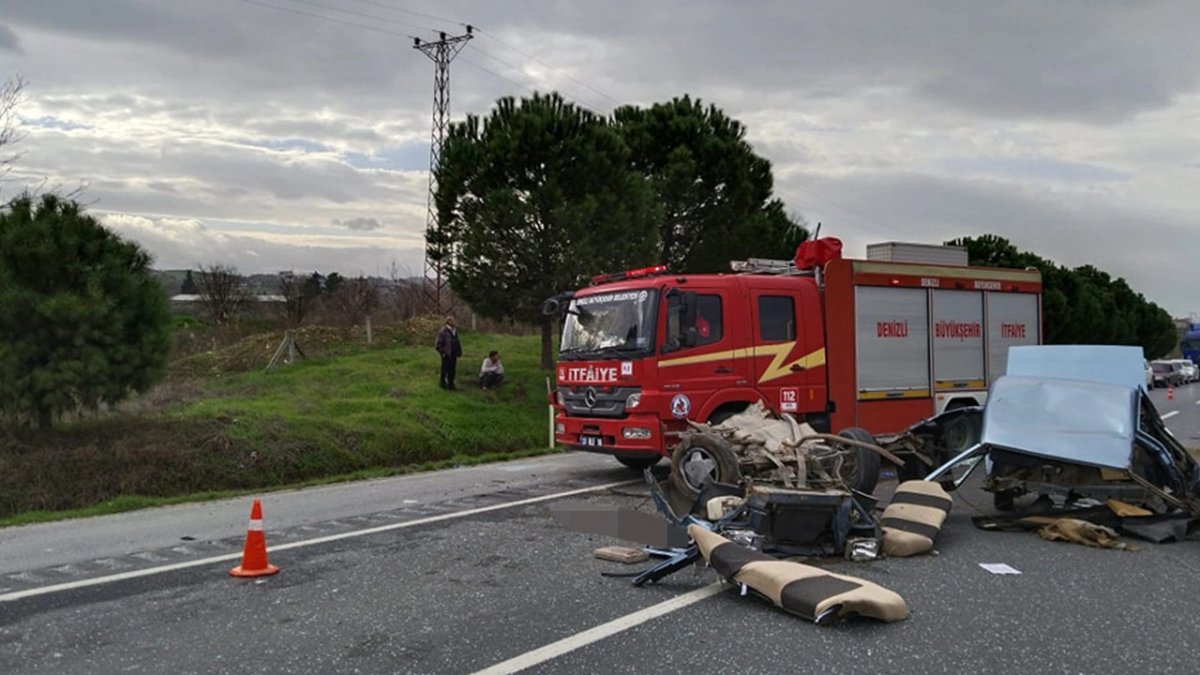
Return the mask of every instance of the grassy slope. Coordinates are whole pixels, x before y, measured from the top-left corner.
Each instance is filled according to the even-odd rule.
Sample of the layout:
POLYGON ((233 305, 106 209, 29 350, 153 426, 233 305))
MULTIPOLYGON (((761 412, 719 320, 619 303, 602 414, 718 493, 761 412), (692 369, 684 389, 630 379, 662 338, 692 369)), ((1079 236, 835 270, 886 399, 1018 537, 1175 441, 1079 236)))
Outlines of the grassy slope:
POLYGON ((213 386, 221 395, 189 404, 176 413, 181 419, 223 422, 229 438, 267 455, 290 454, 294 469, 302 472, 424 462, 456 455, 527 449, 544 441, 546 434, 545 376, 538 370, 535 339, 500 336, 464 335, 472 355, 460 361, 459 392, 446 392, 437 386, 438 360, 431 348, 410 346, 364 351, 324 361, 306 361, 268 373, 255 372, 218 379, 213 386), (474 383, 478 368, 475 357, 486 347, 501 350, 510 379, 499 391, 480 391, 474 383))
POLYGON ((252 338, 228 350, 243 357, 232 367, 254 371, 221 374, 221 355, 205 354, 179 364, 179 370, 193 374, 117 414, 63 425, 53 432, 25 437, 0 437, 0 524, 46 519, 44 512, 83 509, 104 512, 178 500, 181 495, 265 489, 348 476, 376 475, 497 458, 498 453, 525 453, 547 447, 545 373, 538 368, 538 338, 463 334, 467 356, 459 362, 459 392, 445 392, 437 386, 438 361, 426 335, 419 335, 408 345, 397 343, 403 336, 385 335, 375 348, 328 338, 323 349, 317 332, 300 338, 308 353, 327 353, 268 373, 261 370, 278 335, 252 338), (490 348, 501 350, 509 379, 499 391, 482 392, 475 385, 480 360, 490 348))

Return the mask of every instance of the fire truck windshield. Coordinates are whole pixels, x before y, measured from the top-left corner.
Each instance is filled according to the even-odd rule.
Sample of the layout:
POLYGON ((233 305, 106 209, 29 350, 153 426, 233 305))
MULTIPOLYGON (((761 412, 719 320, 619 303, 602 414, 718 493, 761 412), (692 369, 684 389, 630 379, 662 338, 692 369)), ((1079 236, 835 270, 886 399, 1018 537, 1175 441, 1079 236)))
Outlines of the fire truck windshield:
POLYGON ((570 304, 563 329, 560 356, 569 359, 612 356, 628 357, 649 352, 653 347, 658 292, 654 290, 635 290, 576 297, 570 304))

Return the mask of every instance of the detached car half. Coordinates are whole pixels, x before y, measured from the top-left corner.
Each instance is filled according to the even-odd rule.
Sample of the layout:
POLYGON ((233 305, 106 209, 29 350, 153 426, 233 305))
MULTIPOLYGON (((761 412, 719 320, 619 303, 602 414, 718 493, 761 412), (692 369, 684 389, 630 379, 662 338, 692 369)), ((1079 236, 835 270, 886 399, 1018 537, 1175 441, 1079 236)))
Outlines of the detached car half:
POLYGON ((1143 505, 1159 513, 1181 510, 1200 517, 1200 464, 1167 429, 1144 388, 1144 363, 1140 348, 1109 346, 1034 346, 1010 348, 1006 375, 993 382, 983 415, 983 427, 980 442, 946 462, 927 477, 953 490, 981 463, 987 465, 986 489, 994 494, 997 509, 1012 509, 1014 498, 1026 493, 1063 496, 1069 501, 1078 497, 1115 498, 1143 505))

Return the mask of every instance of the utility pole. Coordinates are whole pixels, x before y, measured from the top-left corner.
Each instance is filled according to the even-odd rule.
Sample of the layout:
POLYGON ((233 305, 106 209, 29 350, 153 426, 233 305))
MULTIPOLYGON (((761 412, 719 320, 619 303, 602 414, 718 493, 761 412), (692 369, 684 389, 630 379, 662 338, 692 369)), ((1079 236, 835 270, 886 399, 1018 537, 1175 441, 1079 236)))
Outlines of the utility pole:
POLYGON ((420 50, 435 63, 435 71, 430 163, 426 240, 424 260, 424 292, 427 309, 439 314, 445 313, 444 294, 448 283, 442 272, 451 254, 450 243, 446 239, 438 220, 435 198, 437 172, 440 165, 441 154, 449 117, 449 64, 473 36, 473 26, 467 25, 465 34, 451 37, 442 31, 437 42, 424 42, 419 38, 414 38, 414 48, 420 50))

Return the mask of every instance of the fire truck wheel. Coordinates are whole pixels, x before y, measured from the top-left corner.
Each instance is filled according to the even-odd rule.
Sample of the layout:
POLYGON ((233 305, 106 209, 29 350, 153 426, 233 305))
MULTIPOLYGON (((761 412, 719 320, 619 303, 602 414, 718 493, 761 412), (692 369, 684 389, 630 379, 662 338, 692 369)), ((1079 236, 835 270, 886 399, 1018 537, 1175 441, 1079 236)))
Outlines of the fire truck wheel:
POLYGON ((726 443, 718 437, 705 434, 694 434, 684 437, 682 441, 674 450, 671 457, 671 483, 690 499, 695 499, 709 482, 733 484, 740 482, 741 476, 736 455, 726 443))
POLYGON ((618 462, 625 466, 638 471, 642 471, 647 468, 654 466, 659 463, 661 457, 657 455, 649 457, 616 457, 618 462))
MULTIPOLYGON (((878 481, 881 469, 881 459, 879 454, 872 450, 855 446, 847 446, 841 469, 841 478, 846 486, 856 491, 869 495, 873 493, 878 481)), ((857 441, 875 444, 875 439, 869 432, 861 428, 851 427, 841 431, 838 435, 857 441)))

